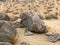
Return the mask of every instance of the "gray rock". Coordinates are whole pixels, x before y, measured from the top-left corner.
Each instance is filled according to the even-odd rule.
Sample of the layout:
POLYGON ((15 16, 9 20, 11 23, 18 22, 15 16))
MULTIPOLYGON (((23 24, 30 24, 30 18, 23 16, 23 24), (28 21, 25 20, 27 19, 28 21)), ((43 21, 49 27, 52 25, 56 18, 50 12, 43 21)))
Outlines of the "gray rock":
POLYGON ((60 34, 56 33, 49 36, 49 41, 54 43, 55 42, 59 40, 60 40, 60 34))
POLYGON ((25 42, 21 42, 21 45, 31 45, 29 43, 25 42))
POLYGON ((5 42, 0 42, 0 45, 13 45, 11 43, 5 42))
POLYGON ((34 14, 31 12, 22 12, 20 15, 21 19, 20 26, 22 27, 26 27, 28 31, 27 32, 29 31, 39 33, 45 33, 45 27, 46 29, 45 23, 41 20, 39 16, 34 14))
POLYGON ((16 31, 12 23, 8 21, 0 20, 0 42, 11 42, 11 40, 15 37, 17 32, 16 31))
POLYGON ((10 19, 8 15, 6 14, 0 13, 0 20, 3 20, 10 21, 10 19))
POLYGON ((6 2, 6 0, 0 0, 0 2, 6 2))

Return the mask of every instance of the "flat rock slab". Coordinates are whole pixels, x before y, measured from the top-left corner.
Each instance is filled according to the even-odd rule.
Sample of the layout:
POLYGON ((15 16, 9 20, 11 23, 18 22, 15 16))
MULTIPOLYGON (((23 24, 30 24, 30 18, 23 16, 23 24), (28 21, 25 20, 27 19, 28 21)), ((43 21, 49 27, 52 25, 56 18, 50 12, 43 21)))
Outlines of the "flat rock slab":
MULTIPOLYGON (((20 45, 22 41, 23 42, 26 42, 30 44, 31 45, 60 45, 60 41, 58 41, 55 43, 49 42, 48 37, 44 34, 36 34, 29 36, 25 36, 24 34, 25 28, 17 28, 18 35, 17 33, 18 39, 19 39, 17 44, 15 45, 20 45)), ((55 31, 59 33, 60 31, 60 27, 59 29, 60 25, 60 20, 56 20, 52 21, 54 20, 47 21, 49 20, 44 20, 45 24, 50 27, 52 27, 50 28, 54 30, 50 30, 54 32, 55 31)))

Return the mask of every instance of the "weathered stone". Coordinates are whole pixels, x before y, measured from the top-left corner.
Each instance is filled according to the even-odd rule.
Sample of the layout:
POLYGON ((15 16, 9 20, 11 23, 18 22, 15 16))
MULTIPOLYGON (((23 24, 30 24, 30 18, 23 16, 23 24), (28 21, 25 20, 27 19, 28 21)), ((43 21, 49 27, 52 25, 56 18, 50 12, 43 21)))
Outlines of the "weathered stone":
POLYGON ((13 21, 14 26, 17 28, 21 27, 20 26, 20 19, 19 19, 15 21, 13 21))
POLYGON ((0 42, 12 42, 12 41, 16 35, 17 32, 16 31, 12 23, 8 21, 0 20, 0 42))
POLYGON ((34 14, 31 12, 27 12, 25 13, 24 11, 23 14, 22 12, 20 16, 21 18, 21 22, 20 23, 21 25, 26 27, 28 31, 27 32, 29 31, 39 33, 44 33, 45 31, 45 27, 46 29, 45 23, 41 20, 39 16, 34 14))
POLYGON ((0 0, 0 2, 6 2, 6 0, 0 0))
POLYGON ((0 45, 13 45, 11 43, 5 42, 0 42, 0 45))
POLYGON ((46 15, 45 18, 45 19, 49 20, 54 19, 58 19, 58 16, 55 14, 48 14, 50 15, 46 15))
POLYGON ((49 41, 54 43, 55 42, 59 40, 60 40, 60 34, 56 33, 55 34, 51 34, 49 37, 49 41))
POLYGON ((29 43, 25 42, 21 42, 21 45, 31 45, 29 43))
POLYGON ((0 13, 0 20, 3 20, 10 21, 10 19, 8 15, 6 14, 0 13))

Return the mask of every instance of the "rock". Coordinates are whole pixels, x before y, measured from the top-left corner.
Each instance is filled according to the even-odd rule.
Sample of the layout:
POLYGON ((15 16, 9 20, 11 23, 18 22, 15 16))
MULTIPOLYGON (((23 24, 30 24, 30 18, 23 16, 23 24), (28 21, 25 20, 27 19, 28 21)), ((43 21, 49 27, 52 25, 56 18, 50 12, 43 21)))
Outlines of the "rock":
POLYGON ((49 37, 49 41, 54 43, 59 40, 60 40, 60 34, 56 33, 55 34, 51 34, 49 37))
POLYGON ((22 19, 18 19, 15 21, 13 21, 14 26, 17 28, 21 27, 20 26, 20 20, 22 19))
POLYGON ((6 2, 6 0, 0 0, 0 2, 6 2))
POLYGON ((34 14, 31 12, 22 12, 20 16, 21 20, 20 25, 22 25, 26 27, 28 31, 26 32, 30 31, 31 32, 41 33, 45 33, 45 27, 46 29, 45 23, 41 20, 39 16, 34 14))
POLYGON ((45 19, 49 20, 54 19, 58 19, 58 16, 53 14, 48 14, 50 15, 46 15, 45 18, 45 19))
POLYGON ((11 43, 5 42, 0 42, 0 45, 13 45, 11 43))
POLYGON ((12 42, 12 41, 16 35, 17 33, 17 32, 14 27, 12 23, 8 21, 0 20, 0 42, 12 42))
POLYGON ((21 42, 21 45, 31 45, 29 43, 25 42, 21 42))
POLYGON ((0 13, 0 20, 3 20, 10 21, 10 19, 8 15, 6 14, 0 13))

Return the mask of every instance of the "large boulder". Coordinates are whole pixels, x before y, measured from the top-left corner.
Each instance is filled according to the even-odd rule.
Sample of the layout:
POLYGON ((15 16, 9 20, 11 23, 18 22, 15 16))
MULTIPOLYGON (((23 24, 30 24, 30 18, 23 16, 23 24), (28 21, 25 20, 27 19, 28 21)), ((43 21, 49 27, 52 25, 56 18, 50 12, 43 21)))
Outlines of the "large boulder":
POLYGON ((12 41, 16 35, 17 32, 16 31, 12 23, 8 21, 0 20, 0 42, 12 42, 12 41))
POLYGON ((29 12, 22 12, 20 15, 21 20, 20 25, 20 27, 26 27, 28 31, 32 32, 41 33, 45 33, 46 32, 45 29, 46 28, 45 23, 41 20, 39 16, 34 14, 35 13, 29 12))

